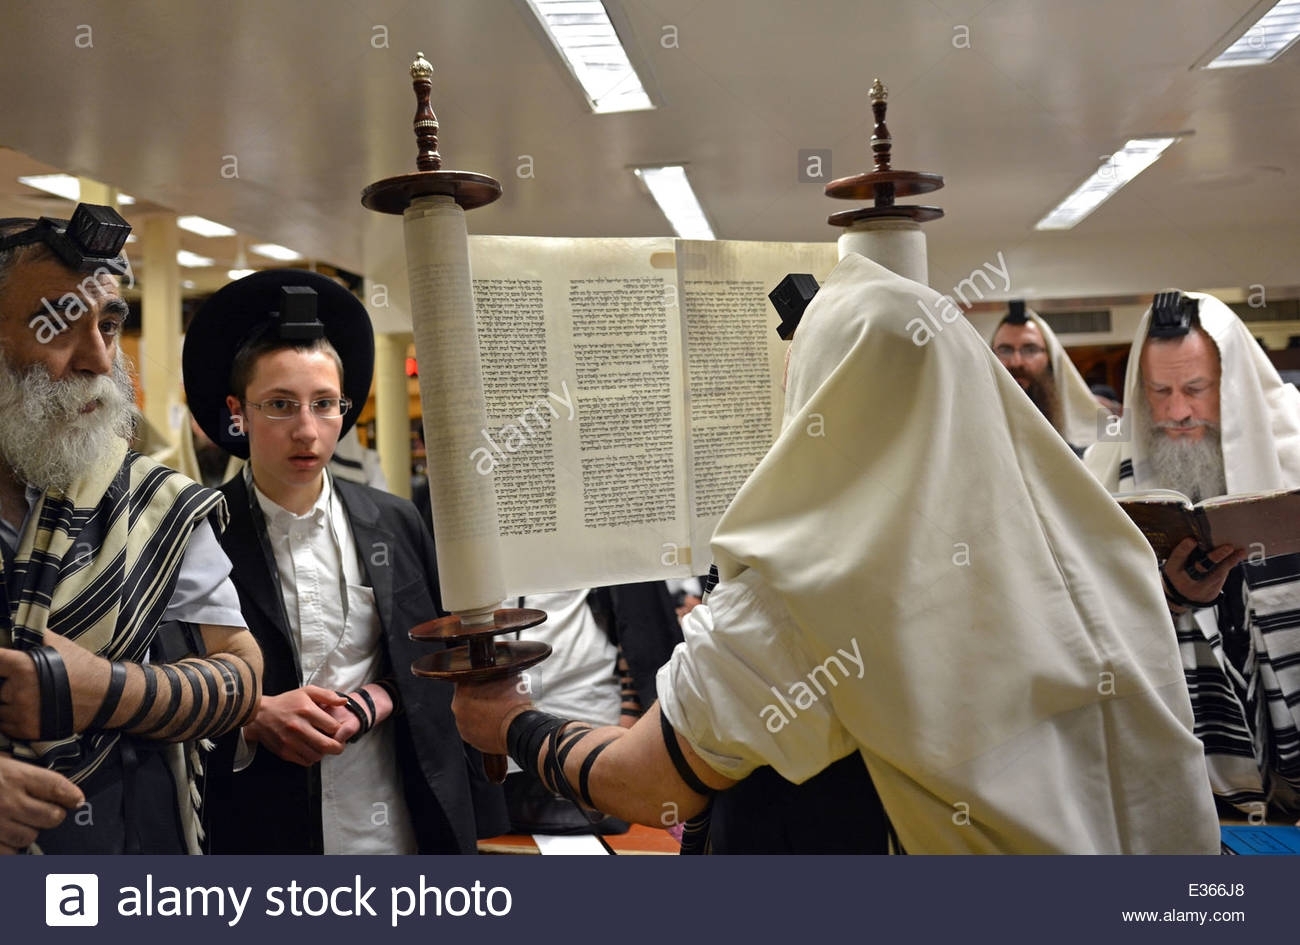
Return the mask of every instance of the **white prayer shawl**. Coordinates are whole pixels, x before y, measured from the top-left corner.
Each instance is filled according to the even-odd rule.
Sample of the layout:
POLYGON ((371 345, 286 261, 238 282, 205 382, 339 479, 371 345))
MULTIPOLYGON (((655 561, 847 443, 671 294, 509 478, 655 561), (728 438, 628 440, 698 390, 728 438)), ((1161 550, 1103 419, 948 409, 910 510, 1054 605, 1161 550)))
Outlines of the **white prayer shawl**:
POLYGON ((340 478, 370 486, 383 491, 388 491, 388 484, 379 461, 378 453, 374 450, 362 447, 355 426, 339 439, 330 462, 331 473, 340 478))
POLYGON ((1218 852, 1217 822, 1172 631, 1148 543, 1077 460, 964 318, 946 326, 924 345, 913 344, 910 323, 919 301, 937 312, 940 296, 855 254, 842 259, 809 308, 792 345, 784 431, 725 512, 712 544, 723 580, 711 599, 712 633, 702 613, 659 677, 662 708, 671 723, 716 771, 737 779, 764 763, 799 783, 855 749, 861 752, 903 848, 909 852, 1218 852))
MULTIPOLYGON (((1184 293, 1198 300, 1201 325, 1217 346, 1221 361, 1220 406, 1223 450, 1227 487, 1230 494, 1300 487, 1300 391, 1283 380, 1240 319, 1222 301, 1202 293, 1184 293)), ((1144 411, 1137 409, 1142 392, 1140 374, 1140 353, 1147 336, 1151 314, 1149 309, 1140 321, 1130 353, 1125 382, 1125 435, 1119 440, 1101 442, 1087 453, 1086 464, 1111 491, 1128 491, 1167 487, 1153 479, 1145 449, 1149 431, 1144 411)))
POLYGON ((1025 315, 1040 331, 1044 338, 1060 400, 1062 435, 1069 443, 1082 449, 1097 441, 1099 416, 1104 419, 1103 410, 1061 343, 1049 325, 1035 312, 1026 307, 1025 315))
MULTIPOLYGON (((1197 733, 1205 743, 1210 776, 1216 794, 1246 810, 1254 811, 1266 795, 1290 808, 1300 808, 1300 667, 1300 573, 1294 556, 1246 569, 1249 646, 1242 674, 1225 657, 1216 608, 1199 610, 1176 621, 1182 657, 1197 707, 1197 733), (1269 772, 1284 775, 1279 782, 1269 772)), ((1220 415, 1226 484, 1229 494, 1300 487, 1300 393, 1280 376, 1241 320, 1219 299, 1200 293, 1184 293, 1199 300, 1200 324, 1216 345, 1221 360, 1220 415)), ((1124 394, 1126 431, 1123 440, 1099 442, 1088 451, 1084 463, 1112 493, 1168 487, 1153 477, 1146 449, 1149 432, 1146 413, 1137 408, 1144 396, 1139 361, 1152 317, 1148 309, 1139 324, 1129 357, 1124 394)))

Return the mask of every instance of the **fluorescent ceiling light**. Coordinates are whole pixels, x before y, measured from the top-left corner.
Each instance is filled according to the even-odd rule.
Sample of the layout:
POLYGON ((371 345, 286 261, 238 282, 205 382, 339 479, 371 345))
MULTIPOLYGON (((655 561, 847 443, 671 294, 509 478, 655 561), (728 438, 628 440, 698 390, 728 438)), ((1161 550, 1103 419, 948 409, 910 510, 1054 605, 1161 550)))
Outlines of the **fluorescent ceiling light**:
POLYGON ((1250 14, 1237 24, 1228 35, 1237 35, 1236 40, 1201 68, 1211 69, 1261 65, 1274 61, 1292 45, 1300 35, 1300 0, 1279 0, 1262 16, 1252 22, 1250 14))
POLYGON ((124 206, 130 206, 136 204, 136 199, 132 196, 122 193, 118 193, 117 200, 118 204, 124 206))
POLYGON ((600 0, 527 0, 530 6, 572 73, 582 86, 593 111, 599 113, 644 110, 654 108, 600 0))
POLYGON ((679 165, 671 166, 634 168, 635 173, 648 187, 653 197, 679 237, 686 239, 697 239, 710 240, 716 238, 686 177, 685 168, 679 165))
POLYGON ((230 269, 227 273, 228 278, 232 280, 238 280, 250 275, 251 275, 258 270, 244 268, 242 269, 230 269))
POLYGON ((177 261, 179 265, 191 268, 200 268, 214 266, 214 261, 212 258, 204 257, 186 250, 181 250, 177 252, 177 261))
POLYGON ((72 201, 80 201, 80 182, 78 178, 65 174, 40 175, 19 177, 18 181, 23 184, 72 201))
POLYGON ((183 289, 190 290, 196 288, 196 283, 192 280, 183 280, 181 284, 183 289))
POLYGON ((277 261, 293 261, 301 258, 300 254, 293 250, 276 244, 265 243, 267 244, 253 244, 249 248, 252 252, 277 261))
POLYGON ((1035 225, 1035 230, 1057 230, 1070 229, 1087 217, 1103 203, 1155 161, 1178 138, 1178 136, 1130 139, 1124 147, 1107 158, 1098 170, 1035 225))
POLYGON ((182 229, 200 236, 209 237, 227 237, 236 235, 236 230, 199 216, 188 215, 177 218, 177 225, 182 229))

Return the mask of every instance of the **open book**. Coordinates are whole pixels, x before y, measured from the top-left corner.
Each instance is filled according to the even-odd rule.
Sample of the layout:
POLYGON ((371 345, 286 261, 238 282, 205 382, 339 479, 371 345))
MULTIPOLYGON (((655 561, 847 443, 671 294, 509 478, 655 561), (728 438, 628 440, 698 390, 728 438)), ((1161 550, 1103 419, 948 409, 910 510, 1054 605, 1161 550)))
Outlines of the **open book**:
POLYGON ((1300 552, 1300 489, 1215 497, 1195 505, 1185 496, 1170 489, 1116 495, 1116 500, 1149 539, 1158 558, 1164 560, 1173 548, 1186 537, 1194 537, 1202 549, 1207 551, 1224 544, 1230 544, 1247 550, 1253 563, 1275 556, 1300 552))
POLYGON ((471 236, 469 243, 487 422, 466 462, 493 479, 506 584, 512 595, 702 574, 711 562, 709 542, 719 517, 780 432, 784 397, 782 385, 786 348, 775 329, 781 320, 766 296, 788 273, 810 273, 821 283, 837 263, 837 245, 665 239, 601 239, 471 236))

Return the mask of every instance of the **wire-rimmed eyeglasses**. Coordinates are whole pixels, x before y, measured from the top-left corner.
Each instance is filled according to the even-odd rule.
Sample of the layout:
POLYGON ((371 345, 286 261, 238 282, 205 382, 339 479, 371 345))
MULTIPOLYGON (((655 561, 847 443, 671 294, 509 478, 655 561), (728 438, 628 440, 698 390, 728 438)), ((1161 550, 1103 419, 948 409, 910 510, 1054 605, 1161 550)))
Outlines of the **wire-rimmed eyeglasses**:
POLYGON ((1004 344, 996 346, 993 350, 996 356, 1001 360, 1005 361, 1009 360, 1018 354, 1022 360, 1028 360, 1046 354, 1046 348, 1036 344, 1026 344, 1018 347, 1004 344))
MULTIPOLYGON (((245 401, 246 405, 261 410, 268 419, 277 420, 294 419, 299 413, 304 403, 284 398, 273 398, 260 403, 245 401)), ((307 405, 311 414, 318 419, 337 419, 345 415, 352 405, 348 398, 320 398, 310 401, 307 405)))

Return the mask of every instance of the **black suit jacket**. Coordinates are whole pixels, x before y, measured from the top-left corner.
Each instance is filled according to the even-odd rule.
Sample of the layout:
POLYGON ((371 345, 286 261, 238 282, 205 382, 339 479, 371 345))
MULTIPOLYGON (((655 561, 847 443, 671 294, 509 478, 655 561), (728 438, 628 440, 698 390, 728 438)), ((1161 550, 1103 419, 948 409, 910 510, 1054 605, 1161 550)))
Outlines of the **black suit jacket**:
MULTIPOLYGON (((442 614, 433 542, 410 502, 371 488, 334 478, 332 485, 345 510, 365 580, 374 590, 387 666, 400 690, 403 711, 385 723, 395 725, 399 768, 421 853, 473 853, 477 837, 505 833, 509 827, 502 790, 485 779, 480 755, 461 741, 450 707, 453 686, 413 676, 409 663, 435 647, 410 641, 409 629, 442 614)), ((319 765, 306 768, 280 759, 261 747, 250 765, 236 774, 233 770, 237 734, 223 737, 208 761, 205 783, 204 816, 208 853, 313 853, 322 851, 319 765)), ((221 487, 229 506, 230 522, 220 542, 233 563, 232 576, 248 626, 262 648, 265 666, 262 691, 271 696, 303 685, 278 584, 278 574, 261 515, 241 473, 221 487)))

